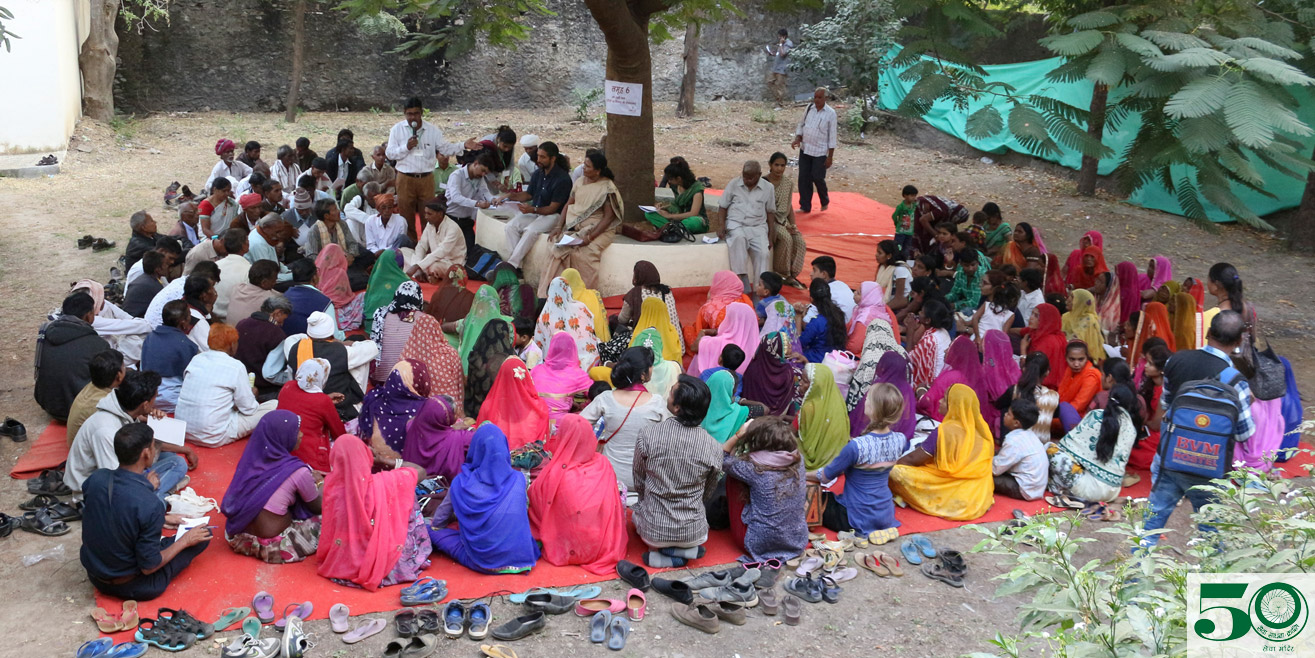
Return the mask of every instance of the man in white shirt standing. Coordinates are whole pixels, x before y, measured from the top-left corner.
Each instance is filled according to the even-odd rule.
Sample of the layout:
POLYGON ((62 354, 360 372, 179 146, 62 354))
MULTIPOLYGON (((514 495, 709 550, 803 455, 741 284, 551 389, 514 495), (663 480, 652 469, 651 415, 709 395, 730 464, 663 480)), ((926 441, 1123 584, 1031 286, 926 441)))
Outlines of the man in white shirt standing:
POLYGON ((488 172, 492 163, 493 154, 482 153, 475 161, 459 168, 450 175, 445 195, 447 202, 447 216, 453 220, 461 230, 465 239, 468 255, 474 252, 475 237, 474 222, 478 210, 490 207, 492 198, 484 178, 488 172))
POLYGON ((729 250, 730 267, 742 280, 745 291, 751 295, 759 276, 770 267, 768 227, 775 219, 775 193, 773 185, 762 178, 760 164, 756 161, 749 161, 744 164, 741 177, 728 182, 723 193, 721 205, 723 225, 718 232, 719 237, 725 241, 729 250))
POLYGON ((808 107, 798 126, 791 148, 800 148, 799 163, 799 174, 800 212, 811 213, 813 190, 816 186, 822 212, 829 206, 829 196, 825 176, 833 161, 833 154, 837 144, 837 116, 835 110, 826 104, 827 90, 822 86, 815 90, 813 101, 808 107))
POLYGON ((365 238, 366 248, 371 252, 377 254, 385 250, 403 247, 410 247, 413 243, 407 239, 406 221, 402 216, 395 213, 396 203, 392 194, 379 194, 374 199, 376 212, 367 219, 365 227, 365 238))
POLYGON ((445 140, 442 131, 432 124, 423 120, 422 102, 417 96, 407 100, 404 109, 405 119, 394 125, 390 131, 386 151, 388 158, 394 160, 397 173, 397 198, 400 214, 409 220, 406 224, 406 230, 413 243, 416 238, 413 222, 418 212, 434 195, 433 171, 438 153, 454 157, 467 150, 477 150, 481 148, 476 140, 470 139, 464 145, 451 143, 445 140))

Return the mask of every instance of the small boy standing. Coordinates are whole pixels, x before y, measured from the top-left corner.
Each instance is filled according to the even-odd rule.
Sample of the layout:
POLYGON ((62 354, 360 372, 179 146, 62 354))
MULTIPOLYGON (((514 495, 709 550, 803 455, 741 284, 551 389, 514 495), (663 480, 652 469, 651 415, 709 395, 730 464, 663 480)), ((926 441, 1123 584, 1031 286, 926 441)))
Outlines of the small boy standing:
POLYGON ((1030 429, 1034 426, 1039 415, 1039 410, 1035 402, 1020 398, 1012 401, 1010 408, 1003 418, 1003 427, 1008 431, 998 452, 994 458, 992 466, 995 491, 1011 498, 1030 501, 1040 499, 1044 494, 1047 484, 1049 464, 1044 445, 1030 429))
POLYGON ((905 258, 913 257, 914 214, 917 203, 918 189, 912 185, 905 185, 902 190, 902 202, 897 205, 892 216, 895 230, 895 240, 905 258))

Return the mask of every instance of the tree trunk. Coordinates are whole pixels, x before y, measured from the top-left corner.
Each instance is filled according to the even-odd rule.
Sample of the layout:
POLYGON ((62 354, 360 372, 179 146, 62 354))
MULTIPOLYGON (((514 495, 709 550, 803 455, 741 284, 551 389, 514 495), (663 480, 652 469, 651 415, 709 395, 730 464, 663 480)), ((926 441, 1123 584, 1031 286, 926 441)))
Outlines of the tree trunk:
MULTIPOLYGON (((1289 231, 1290 241, 1290 246, 1308 253, 1315 248, 1315 173, 1309 173, 1300 205, 1295 215, 1292 219, 1289 231)), ((1311 156, 1315 159, 1315 153, 1311 156)))
MULTIPOLYGON (((1095 84, 1089 112, 1088 133, 1099 142, 1103 137, 1103 132, 1106 121, 1108 90, 1108 86, 1101 84, 1095 84)), ((1087 196, 1094 196, 1098 175, 1099 158, 1083 155, 1081 162, 1081 167, 1077 181, 1077 190, 1080 195, 1087 196)))
POLYGON ((652 101, 652 62, 648 34, 648 19, 654 12, 666 9, 668 0, 584 0, 607 42, 606 80, 644 85, 640 117, 607 114, 607 158, 616 178, 615 182, 625 203, 625 217, 635 221, 643 216, 636 206, 652 204, 654 199, 654 147, 652 101))
POLYGON ((306 0, 297 0, 294 7, 293 24, 294 37, 293 41, 292 70, 287 99, 285 103, 285 121, 289 123, 295 123, 303 69, 303 62, 305 27, 306 0))
POLYGON ((677 117, 689 117, 694 114, 695 92, 699 53, 699 39, 702 25, 696 21, 691 21, 686 30, 683 55, 684 69, 676 112, 677 117))
POLYGON ((115 30, 115 22, 120 4, 119 0, 92 0, 90 8, 90 26, 88 36, 79 54, 79 65, 82 77, 82 98, 83 112, 86 117, 99 121, 110 121, 114 115, 113 85, 116 71, 116 58, 119 39, 115 30))

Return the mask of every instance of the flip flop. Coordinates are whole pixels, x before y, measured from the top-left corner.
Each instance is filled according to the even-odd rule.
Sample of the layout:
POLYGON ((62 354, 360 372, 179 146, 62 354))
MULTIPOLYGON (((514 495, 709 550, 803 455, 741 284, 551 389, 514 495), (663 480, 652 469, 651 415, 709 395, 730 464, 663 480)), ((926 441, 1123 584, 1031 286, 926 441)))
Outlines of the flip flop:
POLYGON ((234 607, 223 610, 220 616, 213 624, 214 628, 217 632, 221 632, 229 628, 239 620, 244 619, 250 615, 251 611, 249 607, 234 607))
POLYGON ((364 621, 353 630, 343 635, 343 641, 349 644, 353 644, 379 633, 386 628, 388 623, 386 619, 380 618, 375 618, 364 621))
POLYGON ((134 600, 125 600, 122 606, 122 611, 120 615, 120 628, 123 630, 136 627, 139 621, 138 606, 138 602, 134 600))
POLYGON ((607 629, 607 640, 606 645, 610 650, 619 651, 624 648, 631 630, 630 622, 625 616, 614 616, 607 629))
POLYGON ((274 601, 274 597, 267 592, 261 591, 253 597, 252 603, 252 607, 257 617, 262 624, 268 624, 274 622, 274 614, 273 609, 274 601))
POLYGON ((881 566, 887 567, 893 577, 902 577, 904 572, 897 559, 883 552, 875 552, 873 555, 881 566))
POLYGON ((933 558, 937 556, 937 552, 932 543, 925 535, 915 535, 909 539, 921 552, 923 557, 928 558, 933 558))
POLYGON ((148 648, 146 644, 135 642, 123 642, 115 645, 106 653, 101 656, 101 658, 139 658, 145 654, 148 648))
POLYGON ((885 578, 892 575, 887 567, 881 564, 875 556, 867 554, 856 554, 853 558, 854 562, 860 566, 867 569, 877 576, 885 578))
POLYGON ((76 658, 97 658, 110 651, 114 643, 111 638, 101 637, 84 643, 78 649, 76 653, 76 658))
POLYGON ((480 650, 487 658, 519 658, 514 650, 504 645, 481 645, 480 650))
POLYGON ((858 570, 852 567, 845 567, 837 569, 828 576, 835 582, 839 583, 854 579, 858 576, 858 570))
POLYGON ((96 622, 98 629, 103 633, 114 633, 124 629, 120 617, 109 613, 101 607, 97 607, 90 615, 96 622))
POLYGON ((548 588, 536 587, 520 593, 515 593, 508 596, 509 601, 516 604, 524 604, 526 596, 537 593, 547 593, 570 598, 583 599, 597 598, 601 593, 601 587, 595 585, 565 588, 548 588))
POLYGON ((418 587, 409 591, 402 591, 400 598, 401 603, 406 606, 428 605, 439 602, 447 596, 448 592, 446 581, 426 577, 422 586, 418 581, 418 587))
POLYGON ((425 577, 416 581, 412 584, 399 591, 402 596, 408 596, 415 595, 428 588, 435 586, 442 582, 432 577, 425 577))
POLYGON ((607 610, 601 610, 592 616, 590 623, 590 633, 589 638, 592 643, 599 644, 603 643, 606 639, 607 630, 611 622, 612 617, 612 613, 607 610))
POLYGON ((796 574, 799 576, 805 576, 823 567, 824 563, 823 559, 816 557, 808 557, 802 561, 796 570, 796 574))
POLYGON ((244 619, 242 626, 242 631, 254 640, 259 638, 262 629, 262 625, 260 621, 257 617, 251 616, 244 619))
POLYGON ((900 552, 908 563, 915 565, 919 565, 923 563, 923 558, 921 552, 917 546, 915 546, 912 540, 907 539, 900 544, 900 552))
POLYGON ((281 629, 286 626, 289 615, 289 611, 292 610, 291 616, 295 616, 299 619, 304 620, 313 612, 313 603, 310 601, 306 601, 300 604, 291 603, 286 606, 283 612, 283 617, 274 623, 275 627, 281 629))
POLYGON ((1054 507, 1065 509, 1081 510, 1086 506, 1082 503, 1064 495, 1056 495, 1052 494, 1044 497, 1045 501, 1054 507))
POLYGON ((330 608, 329 615, 331 623, 331 627, 334 633, 346 633, 349 629, 349 621, 350 613, 349 609, 345 604, 335 604, 330 608))

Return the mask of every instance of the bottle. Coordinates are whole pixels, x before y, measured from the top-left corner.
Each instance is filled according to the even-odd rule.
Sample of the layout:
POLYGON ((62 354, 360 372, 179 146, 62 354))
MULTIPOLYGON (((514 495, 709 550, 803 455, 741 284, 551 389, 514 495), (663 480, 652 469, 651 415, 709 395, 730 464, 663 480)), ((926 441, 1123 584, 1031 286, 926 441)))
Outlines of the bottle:
POLYGON ((516 187, 516 192, 520 194, 523 190, 523 182, 517 182, 516 187))

